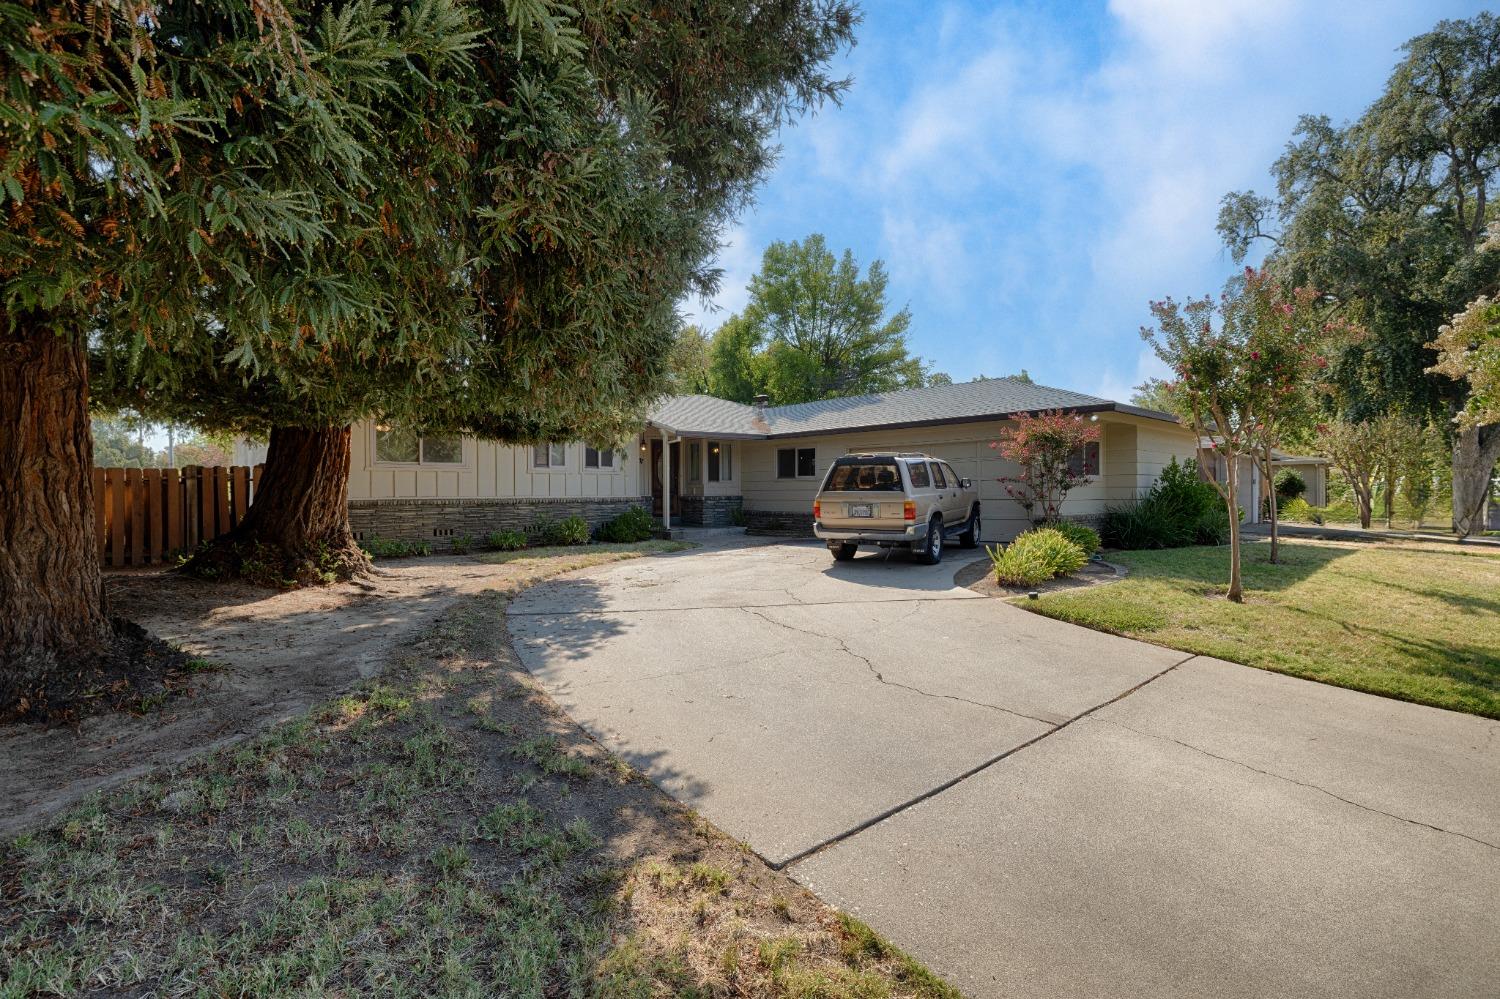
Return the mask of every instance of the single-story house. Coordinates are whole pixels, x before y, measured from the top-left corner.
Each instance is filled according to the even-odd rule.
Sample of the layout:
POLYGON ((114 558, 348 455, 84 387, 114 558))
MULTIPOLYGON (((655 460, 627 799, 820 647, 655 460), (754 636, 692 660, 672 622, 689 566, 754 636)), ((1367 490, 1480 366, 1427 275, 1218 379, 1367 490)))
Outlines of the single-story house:
MULTIPOLYGON (((352 525, 357 534, 441 544, 453 536, 482 537, 491 531, 578 515, 597 525, 638 504, 676 526, 745 524, 755 531, 811 534, 811 502, 830 461, 850 452, 917 451, 934 454, 977 483, 984 509, 985 541, 1007 540, 1030 525, 999 480, 1019 471, 991 447, 1016 415, 1062 408, 1099 423, 1101 439, 1078 458, 1093 480, 1069 494, 1062 513, 1085 522, 1098 520, 1107 505, 1139 497, 1172 457, 1181 461, 1196 457, 1197 438, 1169 414, 1012 378, 995 379, 783 406, 743 404, 701 395, 667 397, 652 409, 639 435, 611 450, 568 441, 523 448, 466 437, 418 437, 399 428, 366 423, 354 427, 349 491, 352 525)), ((1246 518, 1253 518, 1259 504, 1245 503, 1246 518)))

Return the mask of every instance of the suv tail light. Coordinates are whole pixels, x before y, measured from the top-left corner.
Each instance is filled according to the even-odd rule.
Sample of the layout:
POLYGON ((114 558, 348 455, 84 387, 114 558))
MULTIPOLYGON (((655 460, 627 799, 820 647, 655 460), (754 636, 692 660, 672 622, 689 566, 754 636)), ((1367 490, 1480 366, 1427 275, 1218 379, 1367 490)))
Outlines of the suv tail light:
POLYGON ((910 521, 915 521, 916 517, 916 503, 912 500, 905 500, 903 506, 903 515, 905 520, 910 521))
POLYGON ((821 504, 820 500, 815 500, 813 504, 813 516, 815 520, 819 520, 821 517, 821 504))

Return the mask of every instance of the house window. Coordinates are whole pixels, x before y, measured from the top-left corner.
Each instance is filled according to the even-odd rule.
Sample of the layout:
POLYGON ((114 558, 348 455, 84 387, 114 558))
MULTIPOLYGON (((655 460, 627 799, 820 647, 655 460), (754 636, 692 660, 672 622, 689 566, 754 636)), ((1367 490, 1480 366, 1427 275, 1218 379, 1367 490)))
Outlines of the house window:
POLYGON ((1100 471, 1100 442, 1094 441, 1083 445, 1071 453, 1069 457, 1069 469, 1076 476, 1097 476, 1100 471))
POLYGON ((533 463, 534 468, 563 468, 566 463, 566 449, 564 444, 556 443, 545 443, 534 446, 533 463))
POLYGON ((586 446, 584 453, 584 467, 589 469, 612 470, 615 466, 615 451, 611 449, 601 450, 586 446))
POLYGON ((733 479, 733 469, 732 444, 722 444, 717 441, 707 441, 708 455, 707 462, 708 470, 708 481, 713 482, 729 481, 733 479))
POLYGON ((396 464, 457 465, 463 462, 462 439, 456 435, 421 435, 407 428, 391 427, 383 429, 375 428, 375 459, 377 463, 396 464))
POLYGON ((684 445, 687 453, 687 460, 688 482, 701 482, 702 470, 702 459, 700 446, 697 440, 684 445))
POLYGON ((777 450, 777 477, 785 479, 796 478, 811 478, 816 476, 816 448, 783 448, 777 450))

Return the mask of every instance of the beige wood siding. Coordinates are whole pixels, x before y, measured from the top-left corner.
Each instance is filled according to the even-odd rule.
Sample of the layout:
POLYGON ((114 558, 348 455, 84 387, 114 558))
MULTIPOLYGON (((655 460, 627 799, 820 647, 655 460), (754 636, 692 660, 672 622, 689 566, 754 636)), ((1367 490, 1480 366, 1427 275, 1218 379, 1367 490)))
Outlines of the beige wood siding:
POLYGON ((465 437, 462 442, 462 462, 457 465, 408 465, 377 462, 374 457, 374 428, 369 422, 354 425, 351 446, 350 499, 426 498, 447 499, 521 498, 635 498, 647 492, 638 438, 625 443, 613 470, 584 469, 584 445, 577 442, 567 443, 564 467, 544 470, 532 466, 532 449, 465 437))
MULTIPOLYGON (((744 446, 744 497, 747 510, 810 514, 812 501, 830 462, 844 454, 865 451, 920 451, 948 461, 961 476, 974 479, 981 497, 986 540, 1008 539, 1028 526, 1023 510, 1008 495, 1000 479, 1017 475, 1019 468, 988 446, 997 439, 1009 421, 977 421, 946 426, 844 434, 834 434, 751 443, 744 446), (815 447, 818 476, 811 479, 777 479, 776 450, 789 447, 815 447)), ((1139 418, 1113 415, 1101 418, 1101 474, 1093 482, 1070 493, 1063 509, 1065 515, 1097 515, 1110 503, 1125 501, 1138 495, 1143 477, 1147 486, 1172 454, 1192 457, 1193 435, 1180 428, 1139 418), (1151 450, 1143 455, 1140 451, 1142 437, 1151 450)))

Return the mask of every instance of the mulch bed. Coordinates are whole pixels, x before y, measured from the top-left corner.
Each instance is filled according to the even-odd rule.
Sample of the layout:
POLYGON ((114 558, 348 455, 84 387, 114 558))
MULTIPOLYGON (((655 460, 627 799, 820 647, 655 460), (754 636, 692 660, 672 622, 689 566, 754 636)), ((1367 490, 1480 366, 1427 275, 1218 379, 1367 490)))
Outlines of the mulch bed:
POLYGON ((143 713, 193 685, 192 656, 157 638, 133 622, 114 617, 115 640, 100 658, 80 668, 63 671, 48 685, 25 696, 13 710, 0 713, 0 724, 19 722, 40 722, 50 724, 72 724, 90 715, 108 711, 143 713))
POLYGON ((1105 562, 1091 562, 1076 573, 1051 580, 1033 587, 1012 587, 997 583, 993 568, 986 559, 963 566, 955 575, 955 584, 984 595, 1005 599, 1024 598, 1033 590, 1041 594, 1106 584, 1124 577, 1124 569, 1105 562))

